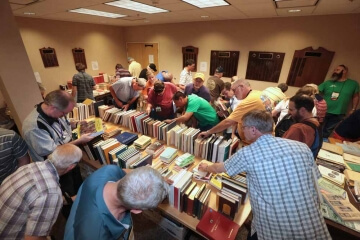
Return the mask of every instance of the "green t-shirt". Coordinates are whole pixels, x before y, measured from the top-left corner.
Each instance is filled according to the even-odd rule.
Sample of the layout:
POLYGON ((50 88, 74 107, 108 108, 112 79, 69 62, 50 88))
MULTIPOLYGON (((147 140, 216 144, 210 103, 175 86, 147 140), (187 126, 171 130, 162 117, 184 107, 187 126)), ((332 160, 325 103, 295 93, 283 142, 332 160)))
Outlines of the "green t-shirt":
POLYGON ((186 112, 192 112, 195 118, 197 119, 199 126, 203 127, 209 125, 215 126, 219 121, 217 114, 213 107, 204 99, 194 94, 190 94, 192 95, 188 95, 188 102, 186 110, 186 112))
POLYGON ((319 91, 323 93, 325 100, 327 104, 327 113, 336 114, 346 114, 349 103, 352 99, 353 95, 359 92, 359 84, 356 80, 347 79, 343 82, 328 80, 319 85, 319 91))

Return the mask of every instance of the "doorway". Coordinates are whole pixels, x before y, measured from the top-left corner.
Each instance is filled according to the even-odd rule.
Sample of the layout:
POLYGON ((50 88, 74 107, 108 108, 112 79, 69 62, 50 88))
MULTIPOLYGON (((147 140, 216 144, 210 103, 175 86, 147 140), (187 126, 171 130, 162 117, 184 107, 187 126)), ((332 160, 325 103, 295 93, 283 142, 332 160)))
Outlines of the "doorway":
POLYGON ((141 64, 142 68, 146 68, 150 63, 154 63, 156 66, 158 71, 159 71, 158 58, 158 43, 127 43, 127 57, 133 57, 137 62, 141 64))

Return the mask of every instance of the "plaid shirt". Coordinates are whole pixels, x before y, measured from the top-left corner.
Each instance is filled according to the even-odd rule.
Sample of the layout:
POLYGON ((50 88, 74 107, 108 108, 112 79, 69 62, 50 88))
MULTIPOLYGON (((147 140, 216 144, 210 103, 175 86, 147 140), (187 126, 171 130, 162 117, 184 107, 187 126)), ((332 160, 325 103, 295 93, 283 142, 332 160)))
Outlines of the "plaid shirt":
POLYGON ((20 168, 13 174, 6 178, 0 188, 0 239, 23 239, 24 235, 35 236, 45 236, 49 235, 52 226, 55 222, 62 205, 62 196, 59 184, 59 177, 53 164, 47 161, 28 164, 20 168))
POLYGON ((252 224, 252 233, 257 232, 258 239, 331 239, 324 220, 320 212, 318 195, 315 186, 314 171, 318 179, 320 174, 315 164, 311 151, 305 144, 290 140, 280 138, 276 138, 269 134, 266 134, 257 139, 254 143, 237 152, 231 159, 225 162, 225 169, 229 175, 234 175, 241 172, 247 172, 248 189, 250 196, 250 200, 254 216, 252 224))
POLYGON ((79 71, 81 72, 79 72, 73 76, 72 83, 72 85, 77 87, 77 102, 82 102, 88 98, 94 100, 93 91, 93 87, 96 85, 94 79, 90 75, 85 72, 79 71))

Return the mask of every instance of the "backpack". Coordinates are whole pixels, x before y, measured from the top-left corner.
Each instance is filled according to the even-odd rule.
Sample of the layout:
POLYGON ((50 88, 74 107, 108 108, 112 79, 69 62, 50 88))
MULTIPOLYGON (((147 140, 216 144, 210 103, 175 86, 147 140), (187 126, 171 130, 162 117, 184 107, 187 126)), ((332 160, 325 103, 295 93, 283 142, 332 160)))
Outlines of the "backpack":
POLYGON ((291 116, 290 114, 286 114, 279 122, 276 126, 275 129, 275 136, 278 137, 282 137, 286 131, 290 128, 290 126, 294 124, 295 122, 291 116))
POLYGON ((315 136, 314 141, 310 148, 313 154, 314 158, 316 158, 318 153, 322 146, 323 140, 322 133, 317 126, 314 123, 307 121, 302 122, 302 123, 309 126, 313 128, 315 132, 315 136))

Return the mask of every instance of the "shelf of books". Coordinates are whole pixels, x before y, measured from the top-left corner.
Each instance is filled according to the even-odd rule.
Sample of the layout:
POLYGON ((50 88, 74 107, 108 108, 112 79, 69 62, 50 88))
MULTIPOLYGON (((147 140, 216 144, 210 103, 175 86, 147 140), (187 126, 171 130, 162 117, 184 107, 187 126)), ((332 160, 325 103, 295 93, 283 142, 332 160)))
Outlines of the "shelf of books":
POLYGON ((162 213, 169 216, 187 228, 197 232, 210 239, 215 236, 207 235, 202 231, 200 221, 205 214, 220 218, 224 217, 235 225, 230 230, 228 223, 225 227, 218 226, 219 231, 226 229, 233 232, 235 237, 238 229, 246 220, 251 210, 247 192, 246 175, 238 175, 232 178, 224 174, 214 175, 199 171, 197 167, 201 161, 207 161, 210 165, 214 162, 225 161, 235 152, 241 144, 238 139, 227 140, 220 136, 212 136, 202 139, 197 137, 201 130, 182 125, 178 125, 174 122, 168 124, 164 122, 154 120, 144 113, 133 110, 125 111, 105 105, 101 105, 92 110, 96 114, 96 118, 87 119, 79 126, 74 135, 78 134, 91 133, 97 136, 91 141, 83 146, 84 154, 84 162, 96 169, 108 164, 115 164, 123 168, 134 168, 149 165, 160 172, 163 176, 172 180, 169 196, 158 208, 162 213), (99 121, 102 121, 103 128, 99 127, 99 121), (201 229, 197 229, 198 224, 201 229))

